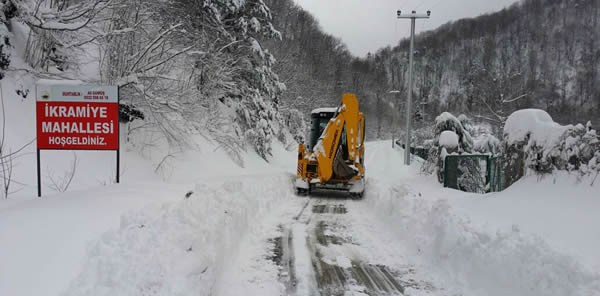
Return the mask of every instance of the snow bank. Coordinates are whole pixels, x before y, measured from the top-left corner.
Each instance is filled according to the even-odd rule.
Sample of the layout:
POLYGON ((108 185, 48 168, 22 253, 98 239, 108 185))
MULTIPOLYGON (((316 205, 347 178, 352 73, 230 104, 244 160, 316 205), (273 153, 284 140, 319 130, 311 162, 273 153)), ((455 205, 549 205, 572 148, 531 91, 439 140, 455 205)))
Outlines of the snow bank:
POLYGON ((515 112, 509 116, 505 124, 504 131, 505 137, 509 145, 524 141, 529 137, 529 145, 536 145, 545 149, 550 149, 556 145, 565 132, 572 128, 569 126, 563 126, 554 122, 549 114, 543 110, 535 109, 524 109, 515 112))
MULTIPOLYGON (((447 199, 431 200, 420 198, 407 187, 402 185, 382 188, 376 192, 370 192, 367 201, 374 212, 394 227, 393 232, 417 255, 424 259, 431 268, 456 281, 458 285, 465 287, 475 295, 544 295, 548 296, 557 295, 600 295, 600 275, 590 271, 578 263, 574 258, 557 253, 538 237, 522 234, 517 226, 507 231, 490 232, 476 226, 467 219, 457 215, 456 211, 447 199)), ((380 185, 371 181, 371 187, 380 185)))
POLYGON ((402 162, 402 151, 395 151, 388 145, 370 144, 367 148, 367 166, 371 163, 369 176, 376 174, 377 178, 369 177, 366 197, 362 202, 375 216, 380 217, 391 233, 397 237, 412 255, 413 259, 429 268, 428 272, 446 287, 455 287, 465 291, 464 295, 479 295, 504 296, 508 295, 531 296, 575 295, 579 296, 600 295, 600 260, 597 255, 600 235, 596 226, 600 222, 594 212, 598 207, 598 185, 591 187, 588 182, 576 183, 576 176, 557 175, 538 182, 537 177, 528 177, 504 192, 484 196, 443 189, 432 177, 419 175, 419 163, 409 167, 396 165, 402 162))
POLYGON ((187 199, 182 195, 179 201, 165 205, 159 209, 145 210, 122 217, 119 229, 105 234, 89 250, 89 257, 79 277, 73 282, 65 295, 189 295, 190 290, 199 295, 207 295, 211 294, 213 284, 227 264, 227 255, 236 253, 246 232, 278 202, 293 195, 291 176, 279 175, 226 179, 221 182, 201 183, 197 185, 194 193, 187 199))
POLYGON ((500 228, 509 229, 516 224, 523 233, 535 233, 542 237, 555 251, 566 254, 575 258, 589 269, 600 271, 600 257, 597 250, 600 245, 600 230, 597 226, 600 222, 600 218, 597 214, 597 210, 600 206, 600 183, 596 182, 593 186, 589 186, 594 176, 582 178, 576 174, 558 171, 551 176, 540 178, 536 176, 527 176, 520 180, 504 191, 475 199, 464 196, 453 198, 452 203, 459 210, 480 224, 488 224, 500 228))
POLYGON ((58 295, 78 273, 86 256, 86 247, 88 243, 95 240, 103 233, 119 226, 119 218, 128 211, 155 204, 160 204, 174 198, 175 187, 163 184, 150 183, 135 185, 113 185, 95 188, 95 191, 74 191, 55 196, 29 200, 10 200, 0 202, 0 262, 0 295, 58 295))

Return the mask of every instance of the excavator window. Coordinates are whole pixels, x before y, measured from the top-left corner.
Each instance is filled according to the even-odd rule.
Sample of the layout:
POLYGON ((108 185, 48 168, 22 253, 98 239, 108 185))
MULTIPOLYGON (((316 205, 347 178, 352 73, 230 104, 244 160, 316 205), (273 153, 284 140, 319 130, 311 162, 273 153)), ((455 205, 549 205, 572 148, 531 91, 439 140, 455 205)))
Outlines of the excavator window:
POLYGON ((335 114, 332 112, 323 112, 319 113, 314 113, 311 115, 312 119, 311 124, 311 130, 310 137, 309 150, 312 151, 316 145, 320 137, 324 131, 328 124, 330 120, 335 114))

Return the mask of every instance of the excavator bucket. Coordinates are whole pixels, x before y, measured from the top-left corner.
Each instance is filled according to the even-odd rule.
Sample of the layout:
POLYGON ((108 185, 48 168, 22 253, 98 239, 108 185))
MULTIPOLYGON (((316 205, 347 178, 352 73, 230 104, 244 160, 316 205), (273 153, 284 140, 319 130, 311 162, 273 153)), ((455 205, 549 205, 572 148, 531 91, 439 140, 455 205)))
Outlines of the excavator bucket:
POLYGON ((298 157, 298 170, 296 186, 299 193, 309 193, 313 190, 321 189, 340 190, 349 191, 353 196, 361 197, 364 191, 364 178, 365 174, 364 163, 364 116, 359 110, 358 98, 353 94, 343 94, 342 103, 338 108, 321 108, 313 110, 311 117, 311 134, 309 146, 300 143, 298 157))

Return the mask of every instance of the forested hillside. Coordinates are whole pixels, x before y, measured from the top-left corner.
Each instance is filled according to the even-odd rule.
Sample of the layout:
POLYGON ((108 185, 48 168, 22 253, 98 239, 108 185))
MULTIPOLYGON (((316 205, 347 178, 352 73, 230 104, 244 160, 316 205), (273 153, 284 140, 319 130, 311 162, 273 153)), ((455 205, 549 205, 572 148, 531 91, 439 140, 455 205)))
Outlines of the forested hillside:
MULTIPOLYGON (((449 23, 436 30, 421 34, 416 38, 415 73, 416 123, 424 123, 419 119, 431 120, 443 111, 462 113, 488 121, 498 127, 513 110, 529 107, 545 109, 558 121, 565 123, 592 121, 597 123, 600 112, 600 0, 525 0, 499 12, 449 23)), ((370 127, 375 128, 383 121, 383 132, 369 134, 388 137, 389 123, 393 112, 403 118, 408 76, 408 40, 404 40, 396 47, 384 48, 364 59, 353 58, 339 40, 323 33, 314 18, 288 0, 280 1, 266 1, 273 10, 274 22, 281 31, 285 42, 269 46, 278 60, 275 69, 288 87, 283 99, 284 105, 307 109, 328 102, 334 103, 342 91, 355 91, 366 105, 370 127), (402 91, 398 98, 393 98, 387 93, 393 89, 402 91), (397 102, 395 111, 389 107, 388 101, 397 102)))
POLYGON ((127 139, 138 134, 137 146, 156 145, 156 134, 161 134, 160 142, 169 147, 169 152, 196 146, 193 137, 202 136, 215 142, 235 158, 239 158, 240 152, 252 147, 264 158, 269 158, 271 143, 278 138, 283 141, 287 138, 278 109, 279 94, 285 88, 273 71, 274 57, 261 46, 260 40, 280 40, 281 36, 271 23, 270 9, 261 0, 167 1, 113 0, 1 0, 0 5, 0 68, 6 76, 18 82, 17 90, 5 90, 10 93, 6 100, 22 97, 24 104, 36 99, 32 94, 35 81, 40 78, 81 80, 85 83, 112 84, 120 86, 122 120, 129 123, 127 139))
MULTIPOLYGON (((419 35, 417 42, 417 76, 415 92, 420 99, 429 102, 436 111, 442 109, 484 116, 494 122, 502 121, 513 111, 519 108, 534 107, 547 110, 557 121, 570 123, 598 119, 600 111, 600 25, 600 2, 595 0, 525 0, 497 13, 450 23, 434 31, 419 35)), ((404 40, 399 47, 379 52, 388 62, 393 84, 402 86, 408 42, 404 40), (395 68, 402 74, 394 75, 395 68)))
MULTIPOLYGON (((173 149, 191 145, 189 134, 208 136, 237 159, 249 142, 263 157, 268 158, 271 142, 278 139, 288 143, 287 125, 296 139, 301 140, 311 108, 338 105, 343 92, 355 92, 361 100, 361 110, 367 114, 368 138, 389 138, 392 132, 401 133, 407 87, 408 41, 404 40, 398 46, 381 49, 365 58, 354 57, 339 39, 324 33, 315 18, 290 0, 258 0, 166 1, 112 0, 64 1, 1 0, 1 16, 0 72, 21 82, 32 78, 80 79, 88 83, 108 83, 121 85, 123 121, 135 121, 127 126, 131 133, 147 130, 160 133, 173 149), (390 90, 400 90, 400 94, 390 94, 390 90)), ((534 107, 546 109, 558 122, 597 121, 600 110, 600 2, 595 0, 526 0, 497 13, 449 23, 436 30, 419 35, 416 42, 415 118, 418 125, 424 125, 442 111, 479 117, 499 126, 510 112, 519 108, 534 107)), ((16 95, 32 101, 33 87, 24 84, 15 86, 16 95)))
POLYGON ((324 33, 314 17, 290 0, 269 0, 265 1, 272 11, 274 25, 282 34, 283 42, 270 41, 265 43, 277 60, 273 69, 279 76, 280 80, 286 84, 286 90, 282 94, 282 105, 288 117, 299 118, 293 109, 298 109, 303 116, 307 117, 312 108, 339 105, 343 92, 353 92, 357 94, 361 104, 361 110, 367 114, 367 137, 371 139, 389 137, 392 124, 394 112, 389 103, 396 99, 390 93, 390 84, 385 62, 380 56, 372 56, 367 59, 355 58, 340 39, 324 33))

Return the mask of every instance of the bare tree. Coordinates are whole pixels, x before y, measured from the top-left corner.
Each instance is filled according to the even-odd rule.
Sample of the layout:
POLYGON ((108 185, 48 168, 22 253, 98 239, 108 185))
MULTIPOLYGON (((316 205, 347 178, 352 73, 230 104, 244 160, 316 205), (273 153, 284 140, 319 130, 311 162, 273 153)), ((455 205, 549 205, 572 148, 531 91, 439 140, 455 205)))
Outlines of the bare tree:
POLYGON ((12 156, 4 156, 5 137, 6 119, 5 112, 5 108, 1 85, 0 87, 0 102, 2 109, 2 117, 0 141, 0 168, 2 172, 3 188, 2 192, 3 192, 5 198, 8 198, 8 191, 10 187, 12 172, 12 156))
POLYGON ((5 199, 8 198, 9 194, 14 193, 21 189, 11 191, 11 186, 14 184, 25 185, 13 179, 14 160, 21 154, 24 149, 33 143, 33 140, 14 151, 11 150, 6 143, 6 112, 3 97, 3 92, 0 84, 0 106, 2 109, 2 117, 0 129, 0 171, 2 174, 2 194, 5 199))
POLYGON ((73 159, 70 166, 68 170, 67 170, 60 176, 56 176, 53 171, 49 168, 47 169, 46 178, 49 183, 48 187, 53 190, 59 192, 63 192, 67 191, 73 179, 76 174, 76 171, 78 163, 77 154, 73 151, 73 159))
POLYGON ((78 55, 85 55, 85 51, 78 47, 94 41, 104 34, 99 28, 104 18, 99 17, 102 12, 113 5, 114 0, 69 1, 51 0, 37 0, 32 2, 19 1, 17 5, 19 12, 19 20, 26 24, 30 29, 24 54, 26 60, 34 70, 42 70, 40 74, 53 73, 60 77, 61 75, 55 72, 63 72, 69 68, 78 66, 76 60, 71 57, 78 55), (55 69, 59 71, 50 71, 55 69))

